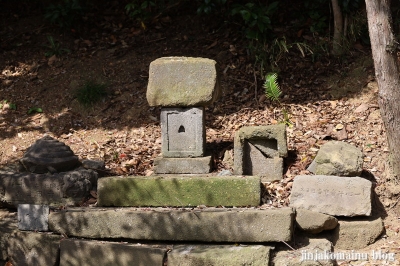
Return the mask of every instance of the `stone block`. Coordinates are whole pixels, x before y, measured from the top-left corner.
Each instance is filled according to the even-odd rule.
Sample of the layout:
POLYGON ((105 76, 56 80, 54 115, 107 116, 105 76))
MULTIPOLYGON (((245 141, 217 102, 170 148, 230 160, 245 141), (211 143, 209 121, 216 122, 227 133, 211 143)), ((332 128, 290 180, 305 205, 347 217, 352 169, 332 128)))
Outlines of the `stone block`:
POLYGON ((371 216, 372 183, 364 178, 356 177, 319 176, 310 176, 305 175, 301 176, 296 176, 294 180, 290 198, 290 207, 307 209, 313 211, 336 216, 371 216))
POLYGON ((375 242, 378 237, 384 232, 384 228, 382 219, 380 217, 376 218, 372 218, 343 219, 345 218, 339 219, 339 224, 336 228, 334 232, 332 241, 335 247, 336 248, 340 249, 355 250, 364 248, 371 244, 375 242))
POLYGON ((109 265, 128 266, 163 265, 167 249, 163 248, 153 247, 149 245, 133 244, 99 241, 92 241, 73 239, 63 239, 60 244, 60 266, 74 266, 78 265, 93 266, 109 265))
POLYGON ((173 175, 171 176, 131 177, 124 178, 114 177, 108 177, 99 179, 98 188, 98 206, 191 206, 193 207, 202 205, 209 206, 258 206, 260 203, 260 178, 251 176, 247 177, 228 176, 224 177, 218 176, 183 176, 173 175))
POLYGON ((298 227, 302 230, 315 234, 319 233, 325 230, 332 230, 338 225, 338 221, 335 217, 317 212, 315 212, 303 209, 296 209, 296 223, 298 227))
POLYGON ((18 230, 39 231, 48 231, 48 224, 49 206, 45 205, 20 204, 18 206, 18 230))
POLYGON ((218 99, 221 93, 216 67, 216 63, 214 60, 202 58, 178 57, 165 57, 157 59, 150 63, 149 74, 149 79, 146 96, 150 106, 178 107, 195 106, 206 106, 211 104, 218 99))
POLYGON ((330 141, 323 145, 322 145, 315 158, 308 168, 309 171, 317 175, 351 176, 358 176, 361 174, 363 166, 363 154, 359 149, 352 145, 344 142, 338 141, 330 141))
POLYGON ((248 141, 249 142, 245 142, 244 149, 243 171, 243 175, 256 175, 261 176, 261 182, 270 182, 282 179, 283 175, 283 159, 279 157, 266 157, 264 153, 254 145, 248 141))
POLYGON ((154 173, 159 174, 206 174, 211 172, 212 162, 212 156, 204 156, 206 157, 182 158, 168 158, 158 157, 154 159, 154 173))
POLYGON ((205 141, 205 137, 204 112, 202 107, 193 107, 191 108, 162 108, 161 113, 161 120, 162 144, 161 151, 163 157, 179 158, 182 157, 200 157, 204 155, 205 141))
MULTIPOLYGON (((252 169, 262 170, 262 166, 257 164, 265 164, 264 158, 287 157, 288 152, 287 148, 286 131, 285 125, 281 124, 282 125, 259 126, 243 127, 235 133, 234 146, 234 174, 241 175, 245 174, 246 171, 252 171, 252 169), (249 159, 254 161, 257 165, 245 165, 248 164, 249 159)), ((275 176, 274 178, 278 176, 278 170, 273 172, 275 176)))
POLYGON ((8 246, 7 250, 8 256, 13 265, 23 266, 42 265, 56 266, 59 262, 59 247, 62 236, 45 233, 38 233, 23 231, 15 232, 9 237, 8 246))
POLYGON ((66 205, 74 205, 82 201, 83 198, 89 195, 90 190, 97 185, 97 173, 91 170, 81 170, 52 174, 34 174, 26 173, 4 174, 0 174, 0 201, 15 207, 19 204, 30 204, 55 206, 66 205))
POLYGON ((52 231, 69 236, 100 239, 104 238, 111 239, 117 239, 121 238, 139 240, 170 241, 230 242, 236 243, 241 242, 271 242, 290 241, 293 231, 294 210, 290 208, 270 209, 263 210, 259 209, 225 208, 194 208, 187 209, 157 208, 135 209, 131 208, 105 209, 98 210, 83 208, 69 208, 68 211, 60 211, 49 213, 49 227, 52 231))
POLYGON ((273 247, 260 245, 248 245, 244 246, 240 245, 233 246, 229 245, 182 245, 178 246, 175 246, 168 255, 168 266, 198 266, 211 265, 216 266, 237 265, 241 265, 264 266, 269 265, 270 256, 270 252, 273 247))
POLYGON ((18 230, 17 217, 17 213, 15 212, 10 212, 4 209, 0 209, 0 260, 6 260, 8 256, 7 253, 7 244, 10 236, 13 232, 18 230))

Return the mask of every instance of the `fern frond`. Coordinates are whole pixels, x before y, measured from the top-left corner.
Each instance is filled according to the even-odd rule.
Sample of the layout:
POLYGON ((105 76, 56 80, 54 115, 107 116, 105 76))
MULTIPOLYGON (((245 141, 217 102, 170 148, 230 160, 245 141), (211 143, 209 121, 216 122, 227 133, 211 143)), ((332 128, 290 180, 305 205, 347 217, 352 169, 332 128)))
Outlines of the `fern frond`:
POLYGON ((271 74, 267 74, 265 80, 263 87, 265 88, 265 93, 267 98, 271 99, 273 101, 278 101, 279 103, 279 97, 281 96, 282 92, 277 81, 277 73, 269 73, 271 74))

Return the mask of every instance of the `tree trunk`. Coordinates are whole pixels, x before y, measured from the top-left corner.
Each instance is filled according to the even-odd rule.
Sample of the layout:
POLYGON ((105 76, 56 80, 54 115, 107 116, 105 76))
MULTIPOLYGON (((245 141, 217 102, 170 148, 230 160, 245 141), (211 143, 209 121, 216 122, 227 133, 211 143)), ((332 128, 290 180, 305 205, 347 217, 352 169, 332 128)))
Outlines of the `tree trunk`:
POLYGON ((390 0, 365 0, 371 44, 372 53, 374 61, 375 70, 375 74, 379 89, 379 105, 382 118, 386 129, 387 137, 390 153, 390 160, 393 172, 397 180, 400 181, 400 87, 399 64, 397 58, 397 54, 398 44, 393 33, 391 23, 390 0))
POLYGON ((343 18, 342 14, 341 9, 338 3, 338 0, 332 0, 331 3, 332 3, 332 7, 334 18, 334 30, 333 43, 333 47, 332 51, 334 55, 340 55, 342 51, 343 28, 343 18))

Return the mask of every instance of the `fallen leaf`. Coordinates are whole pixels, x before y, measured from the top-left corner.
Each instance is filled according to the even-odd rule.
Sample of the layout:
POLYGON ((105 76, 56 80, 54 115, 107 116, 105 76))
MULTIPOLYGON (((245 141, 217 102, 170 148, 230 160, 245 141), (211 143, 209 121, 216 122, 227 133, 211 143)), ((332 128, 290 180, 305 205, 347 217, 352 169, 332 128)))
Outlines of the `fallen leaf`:
POLYGON ((344 125, 342 124, 337 124, 335 127, 336 131, 337 129, 338 131, 343 129, 344 127, 344 125))
POLYGON ((357 113, 363 112, 368 110, 369 106, 368 104, 364 103, 361 104, 361 105, 356 108, 354 112, 357 113))

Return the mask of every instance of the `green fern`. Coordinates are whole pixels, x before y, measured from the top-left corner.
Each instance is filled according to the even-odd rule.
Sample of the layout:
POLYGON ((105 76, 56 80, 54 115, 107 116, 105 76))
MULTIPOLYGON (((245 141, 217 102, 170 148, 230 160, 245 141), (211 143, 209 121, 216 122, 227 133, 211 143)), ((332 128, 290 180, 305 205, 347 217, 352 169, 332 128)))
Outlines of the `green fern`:
POLYGON ((266 97, 273 101, 278 101, 279 103, 279 99, 282 93, 282 92, 277 81, 277 73, 269 73, 271 74, 267 74, 265 80, 263 87, 265 88, 265 91, 266 97))

